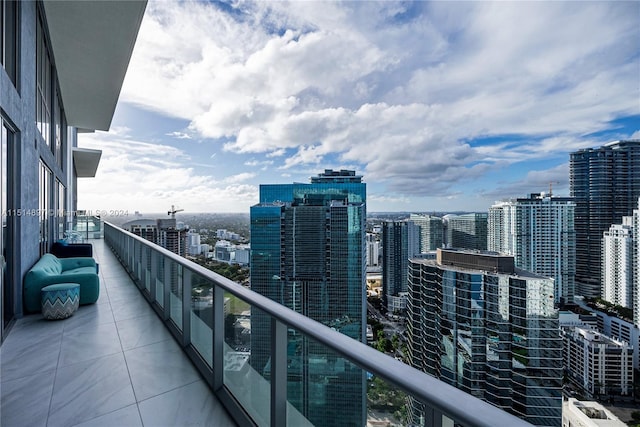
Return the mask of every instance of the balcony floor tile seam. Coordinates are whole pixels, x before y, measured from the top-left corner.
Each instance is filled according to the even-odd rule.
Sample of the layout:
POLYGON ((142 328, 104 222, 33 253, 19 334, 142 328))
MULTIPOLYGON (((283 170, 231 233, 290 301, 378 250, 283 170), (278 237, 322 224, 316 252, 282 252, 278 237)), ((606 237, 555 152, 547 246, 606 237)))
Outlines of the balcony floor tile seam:
MULTIPOLYGON (((158 329, 162 328, 166 330, 167 334, 166 338, 161 339, 153 340, 144 344, 135 344, 129 347, 128 345, 125 349, 125 342, 124 344, 120 335, 121 329, 125 326, 123 325, 118 326, 118 323, 123 323, 128 322, 132 320, 138 319, 142 319, 146 316, 141 316, 134 318, 130 319, 126 319, 116 322, 116 327, 118 328, 118 332, 120 337, 120 341, 123 351, 124 352, 145 347, 146 346, 154 345, 162 342, 171 340, 175 340, 165 326, 161 324, 158 329)), ((153 314, 148 317, 155 316, 155 314, 153 314)))
MULTIPOLYGON (((162 342, 171 340, 175 341, 173 337, 170 335, 165 339, 148 343, 130 348, 124 349, 124 345, 122 341, 121 332, 122 323, 136 319, 147 317, 157 320, 157 322, 154 328, 166 328, 166 327, 157 316, 157 314, 153 313, 140 313, 140 315, 125 319, 115 320, 116 328, 125 360, 125 364, 130 381, 132 386, 135 399, 137 403, 174 391, 198 381, 204 380, 201 377, 191 382, 173 388, 143 399, 139 399, 134 384, 127 356, 127 352, 134 350, 152 346, 162 342)), ((139 289, 125 271, 126 279, 129 283, 119 287, 126 287, 130 286, 134 287, 137 292, 136 298, 136 302, 148 303, 139 289)), ((121 264, 112 267, 117 268, 124 270, 121 264)), ((108 303, 112 304, 111 298, 108 303)), ((107 284, 107 293, 109 288, 107 284)), ((120 278, 120 276, 113 276, 115 277, 120 278)), ((186 357, 184 353, 182 357, 186 357)), ((116 301, 123 301, 120 299, 116 301)))
MULTIPOLYGON (((129 369, 129 364, 126 356, 124 348, 123 347, 122 352, 125 366, 129 380, 130 385, 133 392, 134 398, 140 418, 142 421, 142 416, 140 412, 140 409, 138 405, 139 402, 136 391, 133 381, 130 368, 129 369)), ((120 337, 120 333, 118 330, 118 334, 120 341, 122 347, 122 340, 120 337)))
POLYGON ((51 389, 51 393, 49 397, 49 403, 47 411, 47 419, 45 425, 49 425, 49 419, 52 409, 54 397, 56 381, 58 376, 58 369, 60 366, 60 360, 62 356, 62 342, 64 338, 64 326, 63 328, 63 336, 60 342, 60 348, 59 348, 57 361, 53 378, 53 383, 51 389))
MULTIPOLYGON (((112 293, 107 292, 108 299, 110 304, 118 302, 122 300, 129 300, 132 298, 138 299, 138 296, 143 296, 140 294, 138 289, 131 289, 131 291, 126 291, 130 293, 128 294, 121 291, 112 291, 112 293), (138 294, 134 293, 135 290, 138 294)), ((134 284, 130 286, 135 286, 134 284)))
MULTIPOLYGON (((40 375, 45 374, 49 372, 56 372, 58 367, 62 345, 62 336, 60 332, 60 339, 58 343, 57 356, 56 362, 55 366, 52 366, 44 371, 38 371, 40 372, 33 371, 29 373, 24 373, 18 376, 10 376, 7 380, 6 375, 0 375, 0 392, 2 382, 7 381, 12 381, 19 380, 30 377, 34 375, 40 375)), ((2 357, 2 349, 0 349, 0 373, 2 370, 2 361, 7 359, 2 357)), ((24 348, 17 351, 23 352, 24 348)), ((14 359, 12 363, 17 363, 14 359)), ((4 365, 8 367, 8 364, 4 365)))
MULTIPOLYGON (((123 270, 122 274, 119 274, 101 275, 102 282, 109 283, 113 280, 130 280, 130 276, 125 272, 123 270)), ((110 286, 106 285, 109 287, 119 287, 126 286, 128 285, 110 286)))
MULTIPOLYGON (((26 399, 16 400, 16 396, 8 392, 7 389, 11 389, 16 392, 15 388, 17 383, 19 389, 24 386, 29 387, 33 386, 32 382, 50 378, 50 389, 48 393, 48 402, 46 402, 46 410, 40 410, 43 414, 42 418, 48 418, 48 414, 51 403, 53 392, 55 369, 50 370, 14 379, 4 380, 0 386, 1 395, 0 422, 1 426, 4 419, 14 416, 20 412, 19 418, 23 420, 34 413, 23 414, 24 411, 33 411, 38 412, 39 408, 37 406, 42 400, 46 400, 46 397, 34 402, 30 402, 26 399), (22 409, 22 411, 17 411, 15 407, 22 409), (7 404, 14 407, 6 407, 7 404)), ((37 384, 37 390, 31 390, 28 397, 31 398, 39 392, 48 387, 48 384, 37 384)), ((41 425, 46 426, 47 419, 41 425)), ((21 390, 17 390, 19 396, 21 390)), ((16 423, 10 425, 21 425, 16 423)))
MULTIPOLYGON (((205 379, 200 376, 200 378, 183 384, 164 391, 151 396, 146 397, 138 400, 136 396, 136 404, 140 405, 139 404, 144 402, 176 391, 192 385, 199 382, 203 382, 206 385, 205 379)), ((135 388, 134 390, 134 396, 135 394, 135 388)))
MULTIPOLYGON (((51 418, 53 413, 59 414, 67 410, 63 408, 75 405, 76 400, 84 398, 84 392, 76 393, 79 385, 80 388, 87 387, 92 390, 93 385, 85 386, 88 382, 77 383, 75 388, 69 389, 67 382, 63 381, 58 382, 58 374, 56 374, 52 404, 48 417, 51 418), (68 393, 77 394, 73 399, 69 400, 68 393), (54 407, 54 402, 57 402, 57 407, 54 407)), ((75 365, 81 365, 80 375, 86 375, 87 372, 92 372, 94 369, 87 366, 99 366, 98 370, 104 373, 103 366, 118 356, 118 353, 103 356, 90 361, 85 361, 79 362, 75 365), (81 368, 83 364, 85 369, 81 368)), ((133 387, 128 377, 122 382, 122 386, 116 389, 125 392, 128 387, 131 391, 132 400, 128 403, 123 403, 123 406, 117 407, 112 410, 105 413, 109 413, 131 405, 135 404, 135 399, 133 399, 133 387)), ((73 365, 68 365, 59 369, 64 370, 67 377, 70 371, 76 371, 73 365)), ((78 423, 79 425, 93 419, 101 416, 105 414, 100 414, 93 417, 81 420, 78 423)), ((124 360, 124 355, 119 355, 120 359, 124 360)), ((76 425, 74 423, 67 425, 76 425)))
MULTIPOLYGON (((123 354, 124 356, 124 350, 120 349, 120 350, 112 353, 100 355, 100 356, 94 358, 77 361, 64 365, 57 365, 55 369, 56 373, 59 369, 65 369, 73 367, 75 365, 81 364, 93 361, 93 362, 98 361, 104 358, 111 357, 116 356, 114 355, 123 354)), ((28 376, 23 376, 26 377, 28 376)))
POLYGON ((125 406, 120 408, 118 408, 108 412, 89 419, 84 420, 78 424, 74 424, 73 426, 68 426, 70 427, 81 426, 103 417, 105 417, 114 413, 122 410, 127 408, 135 406, 139 417, 140 417, 141 423, 142 425, 142 418, 139 407, 137 402, 125 406))
POLYGON ((169 332, 166 325, 152 308, 149 302, 134 281, 129 273, 111 250, 107 250, 107 244, 102 240, 96 243, 103 248, 93 253, 100 264, 101 283, 103 284, 108 297, 104 303, 110 304, 111 312, 113 316, 120 344, 124 358, 126 371, 134 396, 139 417, 143 421, 143 415, 140 407, 140 403, 192 386, 201 380, 210 393, 210 397, 218 402, 222 411, 226 414, 226 410, 220 403, 208 386, 206 380, 200 372, 193 366, 191 361, 174 337, 169 333, 166 339, 161 340, 130 348, 124 349, 121 327, 123 323, 148 316, 157 320, 155 327, 162 328, 169 332), (189 363, 197 374, 197 379, 185 383, 160 392, 153 396, 145 397, 139 400, 134 384, 127 356, 127 352, 149 346, 157 345, 164 341, 171 341, 176 343, 181 349, 180 353, 189 363), (113 310, 114 304, 125 301, 135 304, 142 303, 152 309, 151 312, 144 312, 132 317, 119 320, 113 310), (111 300, 109 289, 132 287, 137 291, 136 295, 128 299, 121 299, 111 300))

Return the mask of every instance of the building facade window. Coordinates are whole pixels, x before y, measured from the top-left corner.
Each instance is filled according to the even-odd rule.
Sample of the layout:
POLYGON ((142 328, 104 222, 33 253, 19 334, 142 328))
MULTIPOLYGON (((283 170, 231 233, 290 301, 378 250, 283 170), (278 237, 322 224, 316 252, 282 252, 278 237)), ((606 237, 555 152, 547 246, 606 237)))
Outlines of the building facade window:
POLYGON ((37 29, 36 52, 36 124, 47 145, 51 147, 51 118, 52 96, 52 68, 48 45, 45 36, 41 19, 39 19, 37 29))
POLYGON ((55 97, 54 110, 54 140, 51 146, 56 162, 61 169, 63 168, 64 139, 66 134, 66 128, 64 118, 64 114, 61 101, 58 90, 55 97))
POLYGON ((1 25, 0 38, 0 60, 4 69, 15 86, 17 85, 18 65, 18 27, 18 14, 19 2, 15 0, 0 0, 0 21, 1 25))
POLYGON ((39 205, 40 235, 40 256, 48 252, 50 239, 51 199, 51 190, 52 172, 41 160, 39 170, 39 205))
POLYGON ((10 280, 11 274, 11 267, 13 263, 12 256, 12 251, 10 251, 10 229, 14 216, 12 213, 10 201, 9 171, 10 165, 9 158, 11 151, 11 146, 14 140, 14 134, 7 124, 0 118, 0 205, 2 226, 0 230, 0 338, 3 338, 5 328, 13 318, 15 313, 14 306, 16 285, 10 280))
POLYGON ((55 232, 55 241, 64 237, 66 217, 66 189, 64 185, 56 178, 56 186, 57 192, 56 192, 55 215, 55 225, 56 223, 55 232))

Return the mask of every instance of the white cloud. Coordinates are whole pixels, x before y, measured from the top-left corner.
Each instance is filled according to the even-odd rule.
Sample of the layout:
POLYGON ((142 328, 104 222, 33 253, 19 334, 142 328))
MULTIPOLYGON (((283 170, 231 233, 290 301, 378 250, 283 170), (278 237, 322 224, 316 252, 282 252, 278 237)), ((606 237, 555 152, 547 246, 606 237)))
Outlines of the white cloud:
MULTIPOLYGON (((638 5, 634 2, 559 2, 237 2, 219 8, 206 2, 151 2, 148 6, 122 93, 122 100, 190 121, 188 133, 172 132, 173 137, 223 138, 222 149, 240 155, 265 154, 271 164, 247 159, 244 166, 284 168, 318 166, 327 161, 347 162, 363 170, 370 181, 384 182, 388 189, 408 195, 445 195, 458 193, 457 185, 471 182, 500 167, 527 160, 566 155, 569 151, 602 143, 587 135, 607 129, 612 119, 640 113, 638 102, 638 5), (512 141, 503 138, 477 147, 472 141, 478 137, 515 135, 512 141)), ((165 166, 165 173, 175 174, 174 184, 201 179, 185 168, 165 166)), ((149 158, 150 169, 160 165, 160 158, 149 158)))
POLYGON ((266 160, 260 161, 255 159, 251 159, 244 162, 245 167, 246 166, 255 167, 261 166, 266 167, 270 166, 274 164, 274 161, 270 160, 266 160))
POLYGON ((386 194, 371 194, 371 193, 367 195, 367 202, 370 203, 382 205, 397 206, 398 204, 402 204, 410 207, 411 198, 405 197, 396 197, 390 196, 386 194))
POLYGON ((177 131, 173 131, 173 132, 168 133, 165 135, 179 139, 192 139, 192 138, 189 134, 182 132, 177 131))
POLYGON ((526 197, 529 193, 551 192, 559 196, 569 196, 569 163, 564 163, 550 169, 544 170, 530 170, 523 179, 502 184, 496 188, 482 192, 482 196, 488 199, 493 199, 498 200, 517 197, 526 197))
POLYGON ((243 182, 251 179, 255 177, 257 175, 254 173, 239 173, 239 174, 227 177, 223 180, 224 183, 231 184, 235 184, 243 182))
POLYGON ((250 173, 243 173, 217 179, 215 177, 196 174, 192 168, 184 166, 183 162, 191 160, 184 152, 174 147, 137 141, 108 133, 98 132, 94 134, 83 134, 80 139, 83 147, 101 149, 103 153, 95 179, 78 179, 79 209, 100 210, 127 209, 132 213, 136 210, 151 212, 162 212, 172 205, 178 205, 190 212, 245 212, 250 205, 255 203, 258 197, 257 186, 243 183, 255 175, 250 173))

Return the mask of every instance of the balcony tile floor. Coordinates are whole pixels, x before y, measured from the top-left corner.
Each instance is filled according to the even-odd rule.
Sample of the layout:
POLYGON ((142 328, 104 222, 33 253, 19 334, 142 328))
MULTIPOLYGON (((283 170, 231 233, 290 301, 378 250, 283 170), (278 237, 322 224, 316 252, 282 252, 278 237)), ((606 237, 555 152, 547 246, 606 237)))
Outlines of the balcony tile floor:
POLYGON ((41 426, 57 427, 84 426, 129 427, 140 426, 236 426, 230 417, 141 294, 103 240, 90 240, 94 248, 94 257, 100 265, 101 287, 97 304, 83 306, 70 318, 57 321, 44 320, 40 314, 26 316, 18 321, 0 348, 0 425, 4 427, 41 426))

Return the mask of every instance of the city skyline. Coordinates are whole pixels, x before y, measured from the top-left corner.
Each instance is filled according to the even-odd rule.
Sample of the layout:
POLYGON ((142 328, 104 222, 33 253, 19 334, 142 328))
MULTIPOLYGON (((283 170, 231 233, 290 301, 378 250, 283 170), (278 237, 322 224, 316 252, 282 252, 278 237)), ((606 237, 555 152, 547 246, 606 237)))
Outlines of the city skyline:
POLYGON ((562 3, 558 2, 505 3, 473 2, 362 2, 226 3, 153 1, 148 4, 110 133, 80 134, 80 146, 104 150, 96 179, 79 181, 80 209, 163 211, 173 204, 191 212, 247 212, 258 194, 258 183, 304 182, 326 168, 359 170, 369 187, 369 211, 486 211, 495 200, 553 189, 558 195, 568 195, 569 153, 581 148, 596 147, 617 139, 640 138, 639 71, 639 2, 562 3), (100 187, 100 195, 85 190, 100 187))
MULTIPOLYGON (((474 163, 479 141, 461 136, 481 120, 455 108, 467 95, 443 102, 451 86, 422 100, 393 91, 414 85, 416 49, 395 50, 398 41, 415 29, 421 43, 455 20, 445 46, 476 39, 475 20, 458 13, 446 22, 447 12, 478 12, 487 4, 359 2, 345 3, 153 2, 139 51, 155 59, 136 88, 153 92, 146 100, 125 88, 119 112, 136 106, 117 118, 114 134, 92 133, 111 126, 123 83, 136 42, 148 1, 0 1, 0 205, 4 213, 0 236, 0 293, 1 425, 57 424, 146 425, 166 424, 363 426, 388 422, 434 424, 521 426, 527 421, 558 425, 562 374, 557 310, 552 296, 557 280, 515 269, 514 257, 438 248, 434 259, 406 273, 408 324, 399 313, 387 314, 370 297, 379 296, 380 258, 391 248, 379 235, 382 221, 403 216, 391 212, 367 221, 367 184, 361 174, 371 173, 373 199, 387 193, 392 199, 416 188, 433 195, 456 190, 451 177, 481 181, 478 175, 463 173, 467 169, 512 173, 496 156, 474 163), (220 239, 243 241, 251 240, 243 255, 250 271, 207 261, 219 248, 220 239), (54 284, 66 317, 60 328, 43 323, 39 296, 54 284), (209 79, 196 79, 198 96, 191 96, 177 76, 199 70, 229 67, 209 79), (235 210, 260 182, 258 197, 251 203, 248 225, 243 214, 189 214, 204 211, 235 210), (262 82, 248 93, 267 94, 286 79, 285 98, 250 98, 247 113, 244 83, 262 82), (278 163, 256 175, 241 169, 259 154, 278 163), (199 241, 189 228, 207 235, 204 258, 193 258, 184 253, 199 241), (87 274, 94 280, 94 295, 69 293, 87 274), (418 173, 428 159, 441 167, 436 182, 418 173), (405 116, 409 109, 445 110, 439 117, 405 116), (207 133, 222 117, 228 133, 219 139, 207 133), (210 43, 211 27, 230 37, 226 45, 210 43), (314 140, 311 158, 298 155, 305 138, 314 140), (234 76, 233 67, 240 67, 237 77, 226 94, 218 86, 234 76), (367 123, 348 119, 378 108, 367 123), (314 175, 308 184, 291 175, 294 170, 314 175), (367 269, 369 242, 379 268, 367 269), (163 212, 150 222, 134 212, 163 212), (194 227, 179 224, 175 214, 182 211, 194 227), (102 153, 101 172, 88 188, 86 178, 95 174, 102 153), (257 47, 244 57, 234 44, 257 47), (221 163, 206 176, 200 168, 211 167, 209 158, 221 163), (468 130, 451 127, 463 114, 468 130), (443 139, 431 138, 448 126, 453 130, 443 139), (336 110, 329 122, 310 120, 336 110), (182 145, 167 145, 161 136, 179 139, 182 145), (326 63, 337 74, 316 74, 326 63), (432 366, 445 375, 442 381, 430 375, 432 366), (365 137, 352 138, 358 126, 366 128, 365 137), (342 163, 359 152, 355 167, 342 163), (286 59, 287 66, 268 60, 270 56, 286 59), (91 272, 73 268, 90 261, 91 272), (425 407, 406 407, 407 397, 425 407), (319 55, 328 40, 331 56, 319 55), (215 93, 215 103, 197 104, 215 93), (221 149, 207 158, 203 150, 221 149), (179 18, 183 12, 200 23, 179 18), (177 31, 164 31, 176 21, 177 31), (144 49, 154 42, 161 50, 144 49), (445 357, 428 360, 442 350, 445 357), (166 76, 163 87, 153 83, 166 76)), ((592 315, 572 317, 566 324, 584 321, 638 349, 638 330, 630 322, 629 310, 618 309, 618 320, 597 301, 592 315)), ((424 249, 445 245, 453 218, 411 215, 423 227, 424 249)), ((451 77, 456 56, 445 49, 441 53, 442 76, 451 77)), ((498 15, 511 7, 494 3, 489 8, 498 15)), ((414 212, 423 196, 407 198, 414 212)), ((538 237, 540 246, 553 243, 547 234, 538 237)), ((423 52, 431 53, 435 44, 417 44, 423 52)), ((452 229, 472 236, 469 224, 452 229)), ((433 58, 421 55, 418 65, 435 63, 433 58)), ((483 54, 479 42, 468 52, 483 54)), ((571 257, 579 246, 569 245, 566 252, 571 257)), ((593 302, 579 299, 583 311, 593 302)), ((540 223, 558 221, 545 214, 540 223)))

